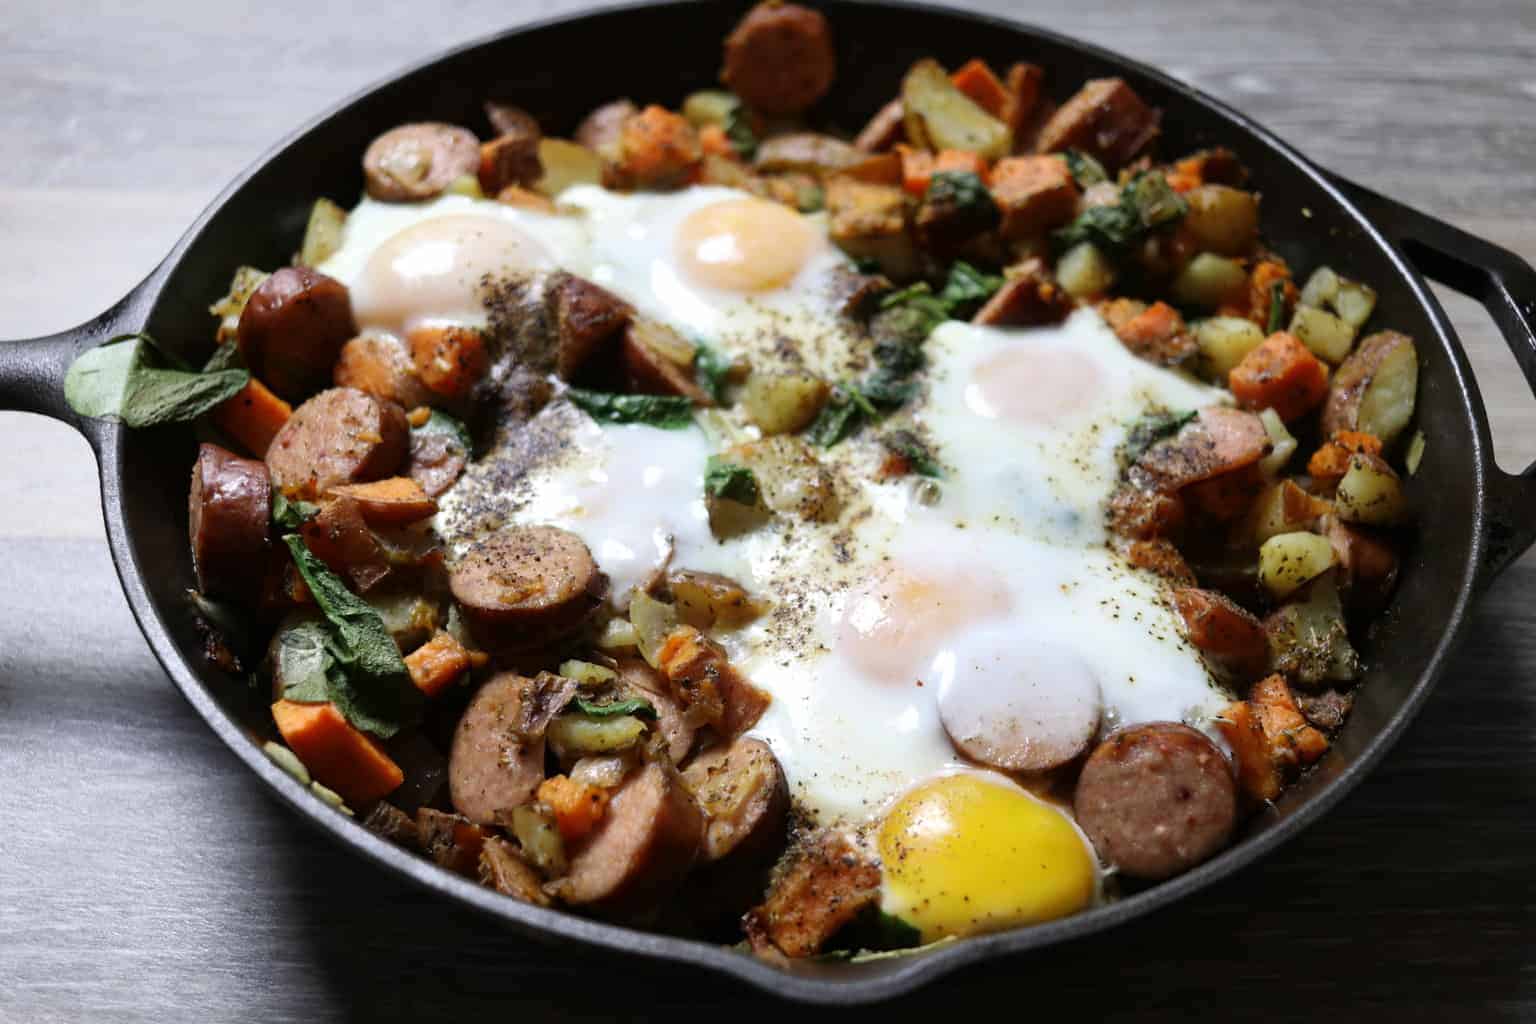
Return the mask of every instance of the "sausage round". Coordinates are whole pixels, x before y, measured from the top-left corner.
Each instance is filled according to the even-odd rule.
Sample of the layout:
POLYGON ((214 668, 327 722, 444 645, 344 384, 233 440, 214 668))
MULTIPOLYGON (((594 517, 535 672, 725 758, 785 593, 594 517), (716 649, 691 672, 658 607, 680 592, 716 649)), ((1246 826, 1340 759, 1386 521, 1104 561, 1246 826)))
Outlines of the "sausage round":
POLYGON ((265 458, 273 484, 289 495, 312 498, 322 496, 335 485, 380 479, 395 474, 405 461, 409 444, 409 428, 402 407, 352 388, 334 388, 318 394, 298 407, 274 438, 265 458))
POLYGON ((759 3, 742 19, 725 41, 722 81, 751 108, 773 116, 798 114, 811 106, 830 90, 836 70, 836 58, 827 21, 819 12, 792 3, 759 3))
POLYGON ((439 194, 461 176, 478 174, 480 163, 480 145, 474 134, 463 128, 445 123, 425 122, 402 125, 376 137, 364 153, 363 163, 366 191, 372 198, 388 202, 408 202, 429 199, 439 194))
POLYGON ((674 890, 692 866, 700 850, 704 832, 704 816, 674 770, 653 762, 636 773, 614 794, 600 827, 573 852, 563 888, 566 901, 614 916, 628 916, 649 909, 674 890))
POLYGON ((476 639, 489 650, 506 652, 528 650, 575 630, 597 607, 607 591, 607 579, 598 569, 585 543, 573 533, 551 526, 516 526, 505 528, 471 547, 451 570, 450 589, 476 639))
POLYGON ((451 801, 456 810, 475 823, 493 824, 498 813, 530 802, 544 777, 545 743, 542 729, 525 731, 525 704, 536 699, 536 682, 511 672, 497 674, 481 686, 459 720, 450 751, 448 770, 451 801))
POLYGON ((209 596, 221 596, 253 601, 259 597, 265 573, 271 498, 267 467, 260 461, 242 458, 218 446, 203 443, 194 466, 189 497, 189 532, 192 557, 199 591, 209 596))
POLYGON ((1102 857, 1128 875, 1155 881, 1181 873, 1213 855, 1228 843, 1236 820, 1237 794, 1229 760, 1206 735, 1180 723, 1156 722, 1123 729, 1107 737, 1087 760, 1074 793, 1076 819, 1102 857))
POLYGON ((755 738, 742 737, 725 746, 718 746, 697 756, 682 774, 683 782, 704 811, 706 823, 702 853, 704 860, 715 863, 731 855, 751 860, 755 854, 782 852, 787 830, 789 795, 783 769, 767 744, 755 738))
POLYGON ((1099 682, 1083 659, 1070 650, 1048 646, 1021 654, 1015 664, 1000 666, 994 673, 966 667, 940 682, 938 705, 942 723, 958 751, 980 763, 1009 771, 1037 773, 1047 771, 1072 761, 1088 748, 1098 731, 1101 715, 1101 695, 1099 682))
POLYGON ((409 459, 406 472, 429 496, 436 498, 447 492, 455 483, 467 464, 467 454, 448 434, 413 431, 411 435, 409 459))
POLYGON ((430 392, 418 376, 409 354, 403 345, 392 338, 373 335, 362 335, 347 341, 340 350, 332 371, 332 381, 335 386, 355 388, 381 399, 395 402, 409 410, 429 403, 430 392))
POLYGON ((282 398, 296 402, 323 386, 331 377, 332 367, 348 339, 356 333, 348 290, 341 282, 307 267, 286 267, 273 272, 250 296, 238 322, 237 336, 243 360, 252 373, 282 398))
POLYGON ((621 686, 641 692, 657 711, 657 728, 667 744, 668 755, 674 764, 682 764, 692 747, 697 729, 688 722, 681 705, 676 701, 664 679, 644 661, 637 659, 623 659, 617 665, 621 686))

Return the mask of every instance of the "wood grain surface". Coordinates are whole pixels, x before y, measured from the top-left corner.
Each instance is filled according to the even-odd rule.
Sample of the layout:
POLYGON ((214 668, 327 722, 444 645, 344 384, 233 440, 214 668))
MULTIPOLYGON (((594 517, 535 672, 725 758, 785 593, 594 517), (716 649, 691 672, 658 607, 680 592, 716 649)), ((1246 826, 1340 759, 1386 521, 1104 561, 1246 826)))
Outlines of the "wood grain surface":
MULTIPOLYGON (((538 946, 422 894, 320 841, 261 790, 175 693, 133 625, 105 549, 93 461, 79 436, 40 418, 0 412, 0 781, 0 1021, 693 1019, 784 1009, 732 983, 587 952, 538 946)), ((1480 603, 1460 654, 1415 726, 1377 772, 1324 821, 1265 862, 1192 902, 1092 941, 963 972, 899 1003, 900 1018, 969 1011, 1044 1021, 1062 1014, 1109 1019, 1479 1020, 1536 1017, 1536 814, 1536 559, 1519 561, 1480 603)), ((106 307, 146 274, 222 184, 293 125, 401 65, 456 42, 582 4, 499 0, 218 3, 4 0, 0 19, 0 339, 65 329, 106 307)), ((1413 0, 1303 0, 1285 5, 1191 0, 1132 6, 1100 0, 1050 5, 991 2, 978 5, 1077 35, 1163 67, 1259 118, 1325 165, 1536 259, 1536 3, 1512 0, 1429 5, 1413 0)), ((1479 306, 1447 297, 1489 405, 1501 464, 1519 469, 1536 456, 1536 404, 1479 306)), ((660 50, 643 59, 714 59, 660 50)))

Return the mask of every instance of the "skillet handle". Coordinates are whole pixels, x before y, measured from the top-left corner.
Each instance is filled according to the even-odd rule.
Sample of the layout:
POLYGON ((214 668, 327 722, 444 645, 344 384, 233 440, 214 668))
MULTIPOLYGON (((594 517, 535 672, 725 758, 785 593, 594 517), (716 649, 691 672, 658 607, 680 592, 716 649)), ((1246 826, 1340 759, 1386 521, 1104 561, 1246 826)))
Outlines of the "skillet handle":
POLYGON ((13 342, 0 341, 0 410, 38 413, 71 424, 95 444, 98 421, 77 415, 64 400, 64 382, 67 369, 79 354, 119 334, 131 333, 135 328, 129 326, 145 287, 141 285, 107 311, 88 322, 54 335, 13 342))
MULTIPOLYGON (((1483 303, 1513 353, 1531 389, 1536 396, 1536 269, 1516 254, 1331 173, 1329 178, 1403 253, 1427 277, 1483 303)), ((1503 472, 1490 462, 1487 468, 1488 488, 1485 556, 1477 577, 1481 588, 1536 541, 1536 462, 1518 476, 1503 472)))

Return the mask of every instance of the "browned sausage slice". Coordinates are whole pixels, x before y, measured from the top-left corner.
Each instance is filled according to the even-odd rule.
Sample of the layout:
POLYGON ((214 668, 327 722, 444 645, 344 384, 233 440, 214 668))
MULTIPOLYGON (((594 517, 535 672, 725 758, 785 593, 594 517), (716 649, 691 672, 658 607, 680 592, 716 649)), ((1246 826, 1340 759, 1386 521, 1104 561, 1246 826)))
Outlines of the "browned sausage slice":
POLYGON ((189 529, 192 557, 199 590, 205 594, 254 601, 260 596, 267 563, 266 557, 271 500, 267 467, 260 461, 242 458, 218 446, 203 443, 194 466, 189 497, 189 529))
POLYGON ((431 497, 436 498, 447 492, 458 479, 467 464, 467 454, 448 434, 413 431, 411 435, 410 453, 406 473, 431 497))
POLYGON ((704 833, 704 816, 674 770, 653 762, 628 779, 612 798, 601 826, 572 853, 570 869, 562 887, 567 901, 611 915, 627 916, 653 907, 674 890, 692 866, 698 854, 704 833))
POLYGON ((1233 830, 1237 808, 1237 793, 1229 760, 1206 735, 1180 723, 1158 722, 1128 728, 1112 734, 1091 754, 1079 778, 1074 798, 1076 819, 1102 857, 1128 875, 1153 880, 1174 876, 1205 860, 1226 845, 1233 830))
POLYGON ((1112 171, 1128 163, 1159 134, 1161 111, 1148 106, 1122 78, 1090 80, 1052 115, 1041 130, 1036 146, 1039 152, 1056 152, 1072 149, 1081 150, 1104 162, 1112 171))
POLYGON ((497 814, 530 802, 544 776, 545 730, 549 720, 575 692, 575 682, 546 674, 534 679, 505 671, 492 677, 476 693, 460 719, 451 747, 448 770, 451 800, 456 809, 473 821, 488 824, 497 821, 497 814))
POLYGON ((1012 666, 968 665, 940 683, 938 703, 942 725, 959 751, 980 763, 1010 771, 1037 773, 1054 769, 1077 758, 1091 743, 1099 730, 1102 702, 1099 682, 1086 662, 1072 650, 1053 646, 1036 646, 1012 666))
POLYGON ((774 857, 781 851, 786 837, 789 800, 787 785, 780 763, 765 742, 754 738, 744 737, 702 753, 683 771, 683 781, 703 810, 707 822, 702 853, 705 860, 713 863, 732 856, 750 859, 765 852, 774 857))
POLYGON ((551 281, 549 299, 554 317, 557 349, 556 368, 558 375, 568 381, 572 380, 599 348, 616 337, 629 322, 634 312, 633 307, 607 290, 582 278, 562 272, 551 281))
POLYGON ((393 338, 374 335, 363 335, 347 341, 341 350, 333 368, 332 381, 336 387, 348 387, 363 391, 380 399, 394 402, 409 410, 429 403, 431 393, 420 379, 405 347, 393 338))
POLYGON ((306 267, 286 267, 268 276, 250 297, 240 317, 237 334, 243 360, 252 373, 277 394, 290 401, 299 401, 322 386, 331 378, 332 368, 344 344, 356 333, 348 290, 339 281, 306 267))
POLYGON ((292 497, 316 498, 334 486, 394 476, 405 461, 409 444, 407 420, 401 407, 352 388, 335 388, 322 392, 299 406, 274 438, 265 459, 273 484, 292 497))
POLYGON ((526 134, 539 135, 540 129, 537 119, 520 107, 510 103, 492 100, 483 103, 483 109, 495 135, 526 134))
POLYGON ((639 112, 635 104, 627 99, 618 99, 596 108, 582 121, 575 134, 576 142, 609 160, 616 159, 624 122, 639 112))
POLYGON ((607 592, 607 579, 598 569, 585 543, 574 533, 550 526, 518 526, 505 528, 471 547, 451 570, 450 589, 476 639, 490 651, 522 651, 545 643, 577 628, 597 607, 607 592))
POLYGON ((363 160, 366 190, 371 198, 391 202, 407 202, 429 199, 439 194, 461 176, 477 174, 480 166, 480 146, 476 137, 466 129, 445 123, 427 122, 402 125, 379 136, 366 149, 363 160))
POLYGON ((674 764, 682 764, 691 751, 696 731, 686 716, 682 707, 673 696, 666 680, 641 659, 624 659, 619 662, 618 668, 620 683, 625 687, 637 691, 650 701, 657 713, 657 728, 667 744, 668 755, 674 764))
POLYGON ((725 40, 721 80, 750 107, 769 115, 794 115, 810 107, 830 90, 836 70, 836 57, 828 24, 822 13, 791 3, 765 2, 753 7, 725 40))
POLYGON ((754 950, 761 955, 783 954, 793 958, 814 955, 836 932, 879 899, 881 879, 879 863, 870 853, 841 832, 827 831, 808 838, 788 863, 778 872, 763 904, 751 910, 742 923, 754 950))

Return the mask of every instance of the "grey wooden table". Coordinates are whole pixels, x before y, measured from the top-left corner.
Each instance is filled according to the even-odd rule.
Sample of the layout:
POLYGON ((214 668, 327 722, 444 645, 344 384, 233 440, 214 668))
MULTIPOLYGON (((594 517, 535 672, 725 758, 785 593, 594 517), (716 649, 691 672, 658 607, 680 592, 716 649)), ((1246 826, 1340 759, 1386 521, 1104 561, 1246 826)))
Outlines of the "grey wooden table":
MULTIPOLYGON (((722 981, 635 965, 616 957, 536 946, 412 890, 315 838, 256 785, 178 697, 133 626, 105 550, 92 459, 83 441, 58 423, 0 412, 0 800, 0 1021, 623 1018, 771 1005, 722 981)), ((1010 1009, 1038 1020, 1052 1010, 1114 1018, 1481 1019, 1536 1015, 1536 887, 1531 883, 1536 785, 1536 560, 1525 558, 1497 584, 1472 619, 1466 644, 1419 721, 1376 774, 1318 827, 1206 898, 1103 937, 1027 959, 970 970, 901 1003, 904 1012, 1010 1009)), ((146 273, 226 180, 297 122, 404 63, 480 34, 582 4, 569 1, 268 0, 259 5, 173 0, 6 0, 0 7, 0 339, 60 330, 106 307, 146 273)), ((1164 67, 1258 117, 1324 164, 1536 259, 1536 3, 1489 0, 1431 6, 1412 0, 1301 0, 1288 4, 1177 0, 1133 9, 1107 0, 1018 5, 986 3, 1164 67)), ((1490 406, 1501 464, 1517 469, 1536 457, 1536 405, 1478 306, 1447 297, 1490 406)))

